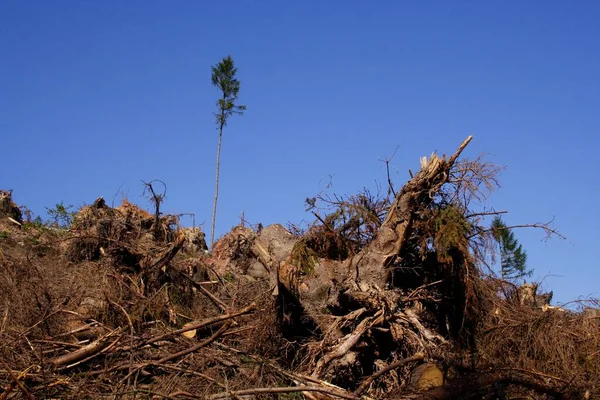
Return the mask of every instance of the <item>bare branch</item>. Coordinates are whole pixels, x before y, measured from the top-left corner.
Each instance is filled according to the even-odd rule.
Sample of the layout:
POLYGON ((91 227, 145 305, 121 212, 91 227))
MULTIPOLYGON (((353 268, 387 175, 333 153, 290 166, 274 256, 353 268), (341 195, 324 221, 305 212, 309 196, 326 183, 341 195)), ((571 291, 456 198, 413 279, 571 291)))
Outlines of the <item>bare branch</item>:
POLYGON ((389 166, 390 168, 390 163, 393 159, 395 157, 396 153, 399 148, 399 146, 397 146, 393 153, 390 157, 386 157, 385 159, 379 161, 385 162, 386 167, 386 171, 388 186, 388 194, 392 194, 395 198, 396 195, 396 191, 394 189, 393 184, 391 180, 389 166))
POLYGON ((154 237, 158 239, 160 231, 160 206, 166 196, 167 188, 166 184, 162 181, 156 179, 149 182, 141 181, 145 185, 144 194, 146 194, 147 189, 150 193, 152 197, 150 197, 154 204, 155 208, 155 216, 153 226, 154 237), (159 194, 154 191, 153 183, 159 183, 163 185, 163 193, 159 194))
POLYGON ((215 400, 227 398, 230 396, 235 395, 241 396, 258 394, 279 393, 315 392, 323 393, 335 397, 351 400, 358 400, 358 397, 350 394, 327 388, 316 386, 295 386, 293 387, 282 387, 260 388, 232 391, 220 393, 206 397, 208 400, 215 400))
MULTIPOLYGON (((566 241, 566 237, 557 230, 549 226, 554 222, 554 217, 552 220, 546 223, 519 224, 515 225, 506 226, 505 230, 506 229, 527 228, 533 228, 542 229, 546 234, 543 240, 546 241, 553 236, 555 236, 566 241)), ((493 228, 486 229, 480 228, 467 239, 471 239, 477 236, 481 235, 486 234, 493 231, 493 228)))
POLYGON ((366 378, 354 392, 354 395, 358 397, 369 387, 374 380, 390 371, 391 371, 410 362, 419 361, 424 359, 425 353, 419 352, 410 357, 405 358, 394 362, 390 364, 386 367, 374 373, 370 376, 366 378))

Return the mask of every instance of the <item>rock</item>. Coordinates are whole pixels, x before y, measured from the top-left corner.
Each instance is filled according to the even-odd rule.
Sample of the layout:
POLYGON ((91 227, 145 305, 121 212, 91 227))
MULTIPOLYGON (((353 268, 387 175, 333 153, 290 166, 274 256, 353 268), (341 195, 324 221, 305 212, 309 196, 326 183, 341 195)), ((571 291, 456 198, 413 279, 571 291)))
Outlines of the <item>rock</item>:
POLYGON ((413 370, 411 377, 411 384, 415 389, 420 390, 425 390, 444 385, 443 384, 443 374, 441 370, 434 364, 429 364, 425 363, 427 364, 422 364, 413 370))
POLYGON ((265 267, 262 263, 258 261, 253 261, 255 262, 251 263, 246 273, 251 276, 258 279, 265 279, 269 278, 269 273, 265 267))
POLYGON ((282 261, 286 261, 290 255, 294 246, 298 240, 284 227, 280 224, 272 224, 261 230, 261 232, 257 239, 260 244, 267 250, 275 263, 278 264, 282 261))

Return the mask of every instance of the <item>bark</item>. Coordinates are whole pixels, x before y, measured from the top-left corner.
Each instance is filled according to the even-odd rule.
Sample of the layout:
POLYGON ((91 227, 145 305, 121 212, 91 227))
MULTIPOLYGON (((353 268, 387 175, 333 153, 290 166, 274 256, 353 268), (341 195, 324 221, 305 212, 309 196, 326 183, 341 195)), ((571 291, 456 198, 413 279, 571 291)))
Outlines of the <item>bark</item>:
POLYGON ((214 237, 216 217, 217 204, 218 200, 219 182, 220 162, 220 157, 222 137, 224 124, 224 112, 222 109, 220 117, 221 119, 219 130, 219 134, 217 151, 216 160, 216 166, 215 189, 215 193, 212 213, 211 234, 211 238, 210 245, 212 250, 214 246, 214 237))
POLYGON ((361 281, 376 285, 380 288, 385 288, 389 277, 387 267, 391 265, 398 257, 402 257, 403 248, 410 236, 415 214, 429 205, 437 191, 447 182, 450 170, 461 153, 471 140, 473 136, 469 136, 448 160, 444 157, 440 158, 433 154, 427 163, 422 163, 421 170, 398 192, 387 216, 383 223, 377 236, 370 244, 367 249, 351 259, 348 264, 348 268, 354 273, 357 284, 361 281))

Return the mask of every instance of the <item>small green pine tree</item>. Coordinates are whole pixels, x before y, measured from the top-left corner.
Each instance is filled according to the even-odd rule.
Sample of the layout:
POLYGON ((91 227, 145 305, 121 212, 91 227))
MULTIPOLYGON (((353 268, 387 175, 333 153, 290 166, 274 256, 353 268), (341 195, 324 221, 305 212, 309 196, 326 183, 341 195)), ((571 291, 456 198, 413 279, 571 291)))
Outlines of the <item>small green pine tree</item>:
POLYGON ((527 268, 527 253, 518 242, 514 234, 506 225, 498 215, 492 222, 492 234, 499 246, 500 251, 501 271, 501 275, 503 279, 517 279, 532 276, 533 270, 527 268))

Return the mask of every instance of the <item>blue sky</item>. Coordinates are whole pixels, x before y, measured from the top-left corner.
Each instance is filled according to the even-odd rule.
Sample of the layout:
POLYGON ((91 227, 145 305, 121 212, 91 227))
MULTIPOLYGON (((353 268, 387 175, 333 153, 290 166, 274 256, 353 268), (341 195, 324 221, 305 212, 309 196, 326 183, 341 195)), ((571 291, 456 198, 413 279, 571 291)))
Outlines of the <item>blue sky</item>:
POLYGON ((568 239, 543 242, 541 231, 519 229, 517 236, 529 252, 529 264, 560 303, 588 295, 600 296, 600 267, 596 251, 600 230, 600 210, 593 201, 600 193, 600 163, 596 154, 600 127, 600 3, 594 1, 508 0, 469 1, 235 1, 227 3, 184 0, 165 1, 117 0, 26 1, 6 0, 0 2, 0 127, 1 139, 0 188, 13 189, 16 201, 39 213, 60 201, 81 206, 100 196, 119 203, 124 193, 131 201, 148 206, 140 180, 162 179, 168 186, 165 212, 192 212, 208 232, 213 194, 217 134, 213 114, 218 93, 210 84, 210 67, 229 53, 235 58, 241 82, 240 101, 248 107, 246 115, 232 119, 224 133, 217 231, 221 235, 238 222, 242 210, 251 223, 298 222, 309 217, 304 210, 304 198, 315 195, 332 176, 335 193, 350 194, 385 181, 385 167, 379 160, 398 150, 391 166, 397 187, 408 179, 408 168, 418 169, 418 158, 434 151, 451 153, 469 133, 475 137, 464 155, 472 157, 486 151, 489 160, 508 167, 501 176, 502 187, 487 204, 511 212, 504 218, 510 225, 551 220, 568 239))

